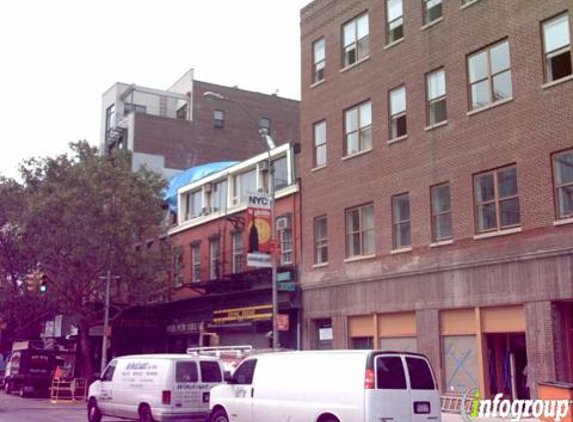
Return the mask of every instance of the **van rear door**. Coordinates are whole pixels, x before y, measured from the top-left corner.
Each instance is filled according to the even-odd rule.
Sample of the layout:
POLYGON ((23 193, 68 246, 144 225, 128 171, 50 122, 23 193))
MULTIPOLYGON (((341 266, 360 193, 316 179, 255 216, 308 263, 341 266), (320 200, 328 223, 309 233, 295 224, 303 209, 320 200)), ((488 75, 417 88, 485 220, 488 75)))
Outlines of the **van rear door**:
POLYGON ((411 391, 410 391, 412 415, 412 422, 419 422, 438 421, 441 415, 440 397, 431 368, 427 360, 421 356, 407 356, 405 358, 411 391))
POLYGON ((367 365, 365 381, 365 409, 366 413, 365 422, 411 422, 411 408, 410 393, 407 387, 407 382, 403 359, 399 354, 385 353, 378 353, 371 357, 372 361, 367 365))
POLYGON ((200 368, 201 383, 199 388, 200 390, 200 401, 198 404, 200 411, 209 412, 209 401, 211 388, 223 382, 223 377, 222 366, 219 361, 209 360, 201 360, 199 364, 200 368))
POLYGON ((182 411, 193 412, 198 411, 198 403, 200 403, 202 399, 199 388, 199 374, 197 362, 193 360, 185 359, 187 360, 175 360, 175 375, 174 380, 175 382, 171 404, 177 412, 182 411))

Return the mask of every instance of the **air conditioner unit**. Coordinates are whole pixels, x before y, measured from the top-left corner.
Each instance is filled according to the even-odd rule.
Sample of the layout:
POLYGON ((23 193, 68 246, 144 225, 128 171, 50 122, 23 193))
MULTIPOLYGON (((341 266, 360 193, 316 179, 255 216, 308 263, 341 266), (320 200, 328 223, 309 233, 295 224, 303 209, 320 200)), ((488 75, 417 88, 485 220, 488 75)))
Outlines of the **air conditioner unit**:
POLYGON ((290 229, 291 227, 291 220, 290 216, 282 216, 277 219, 277 230, 281 230, 290 229))
POLYGON ((260 171, 264 172, 269 170, 269 162, 267 161, 263 161, 258 164, 259 170, 260 171))
POLYGON ((211 213, 212 212, 212 208, 210 207, 203 207, 201 213, 201 215, 207 215, 211 213))
POLYGON ((204 192, 207 194, 211 193, 213 190, 213 184, 211 183, 207 183, 204 187, 204 192))

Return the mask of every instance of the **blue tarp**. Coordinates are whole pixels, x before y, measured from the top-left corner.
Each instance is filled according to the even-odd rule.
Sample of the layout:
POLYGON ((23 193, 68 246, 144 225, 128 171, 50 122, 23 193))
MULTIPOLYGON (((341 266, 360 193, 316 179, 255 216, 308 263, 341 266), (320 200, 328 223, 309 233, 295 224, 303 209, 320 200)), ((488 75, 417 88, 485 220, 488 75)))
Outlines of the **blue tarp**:
POLYGON ((169 206, 170 210, 177 212, 177 190, 180 188, 197 181, 211 174, 215 173, 238 163, 238 161, 226 161, 224 162, 217 162, 200 165, 186 170, 172 177, 169 181, 169 185, 165 193, 165 199, 169 206))

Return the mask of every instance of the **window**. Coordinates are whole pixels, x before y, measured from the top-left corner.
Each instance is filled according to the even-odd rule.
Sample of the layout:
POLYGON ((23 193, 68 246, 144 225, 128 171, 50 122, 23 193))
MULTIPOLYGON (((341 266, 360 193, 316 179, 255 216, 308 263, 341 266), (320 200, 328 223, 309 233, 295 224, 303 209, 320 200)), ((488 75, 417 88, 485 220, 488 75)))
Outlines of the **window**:
POLYGON ((507 99, 512 97, 512 85, 510 63, 510 53, 508 40, 496 44, 468 57, 469 84, 470 96, 471 100, 470 105, 471 109, 476 109, 501 100, 507 99))
POLYGON ((376 389, 406 389, 406 380, 402 360, 399 356, 376 357, 376 389))
POLYGON ((520 225, 520 212, 517 181, 517 171, 515 165, 481 174, 474 176, 474 183, 476 207, 477 232, 484 232, 509 228, 520 225))
POLYGON ((115 127, 116 121, 115 108, 115 104, 111 104, 106 110, 105 126, 106 138, 110 137, 112 129, 115 127))
POLYGON ((346 248, 348 257, 373 254, 375 250, 374 227, 374 218, 373 205, 370 204, 346 210, 346 227, 347 241, 346 248))
POLYGON ((183 286, 184 277, 183 270, 184 272, 183 249, 180 245, 175 249, 174 260, 174 286, 183 286))
POLYGON ((237 232, 232 235, 233 250, 233 254, 232 267, 233 273, 239 273, 243 271, 244 262, 243 245, 243 232, 237 232))
POLYGON ((326 120, 318 123, 314 124, 314 167, 318 167, 326 165, 326 127, 326 120))
POLYGON ((439 123, 447 120, 446 95, 445 72, 443 68, 430 73, 426 75, 427 109, 427 122, 428 126, 433 126, 439 123))
POLYGON ((117 362, 116 360, 113 360, 107 367, 104 372, 101 378, 102 381, 112 381, 114 373, 116 368, 117 362))
POLYGON ((432 220, 432 241, 437 242, 452 238, 452 220, 451 211, 450 188, 449 183, 442 184, 431 187, 431 198, 432 220))
POLYGON ((368 14, 363 14, 363 15, 352 20, 343 26, 343 67, 346 67, 355 63, 369 56, 369 29, 368 14))
POLYGON ((233 177, 233 205, 237 205, 246 201, 248 192, 257 192, 256 169, 252 169, 240 174, 233 177))
POLYGON ((201 381, 204 383, 218 383, 223 381, 220 367, 218 362, 212 361, 202 361, 199 363, 201 371, 201 381))
POLYGON ((407 133, 406 106, 406 91, 405 86, 402 86, 389 92, 390 108, 390 123, 389 127, 390 133, 389 132, 390 140, 405 136, 407 133))
POLYGON ((201 256, 200 243, 195 243, 191 245, 191 250, 192 272, 192 282, 199 282, 201 279, 201 256))
POLYGON ((225 116, 225 112, 222 110, 215 110, 214 113, 214 127, 219 129, 224 128, 225 116))
POLYGON ((288 265, 293 263, 293 249, 292 230, 289 226, 289 228, 280 229, 278 234, 280 239, 281 265, 288 265))
POLYGON ((259 121, 259 128, 263 129, 267 129, 266 130, 269 135, 271 132, 271 121, 270 119, 266 117, 262 117, 259 121))
POLYGON ((193 382, 198 382, 198 373, 197 366, 196 362, 187 362, 181 361, 176 363, 176 368, 175 379, 176 383, 193 382))
POLYGON ((187 220, 198 217, 200 216, 202 208, 202 190, 198 190, 190 193, 185 196, 186 206, 186 213, 185 220, 187 220))
POLYGON ((345 125, 346 155, 352 155, 362 151, 370 150, 372 147, 372 135, 371 126, 372 122, 371 117, 371 103, 369 101, 345 111, 345 125))
POLYGON ((273 166, 274 172, 274 190, 277 191, 289 186, 288 167, 287 157, 285 156, 271 162, 273 166))
POLYGON ((387 32, 387 44, 391 44, 403 38, 404 34, 403 27, 403 9, 402 0, 386 0, 387 32))
POLYGON ((237 384, 241 385, 252 384, 255 369, 256 365, 256 359, 248 359, 241 363, 239 367, 234 371, 233 377, 237 384))
POLYGON ((312 49, 313 55, 313 64, 312 83, 317 83, 325 79, 325 39, 321 38, 313 43, 312 49))
POLYGON ((328 263, 328 245, 327 222, 327 216, 321 216, 314 219, 314 232, 315 254, 315 263, 317 264, 328 263))
POLYGON ((392 197, 393 230, 393 248, 395 250, 411 246, 411 238, 410 207, 409 194, 406 193, 392 197))
POLYGON ((124 114, 127 114, 131 112, 140 113, 146 114, 146 106, 136 104, 132 103, 126 103, 128 102, 124 103, 124 114))
POLYGON ((228 208, 227 207, 228 184, 227 180, 225 180, 214 183, 213 188, 211 194, 211 206, 213 211, 217 211, 228 208))
POLYGON ((568 76, 572 74, 571 46, 569 28, 569 21, 567 13, 557 17, 543 23, 543 41, 545 74, 546 82, 552 82, 568 76))
POLYGON ((559 219, 573 217, 573 149, 566 152, 553 155, 554 176, 557 218, 559 219))
POLYGON ((187 120, 187 118, 188 104, 184 104, 184 105, 177 109, 176 116, 177 119, 180 120, 187 120))
POLYGON ((426 25, 431 23, 442 17, 442 0, 423 0, 424 6, 424 24, 426 25))
POLYGON ((431 370, 428 364, 425 360, 420 358, 416 358, 406 357, 406 361, 408 370, 409 377, 411 384, 411 388, 415 390, 433 390, 436 388, 431 370))
POLYGON ((209 269, 210 279, 218 279, 220 276, 220 238, 214 238, 210 240, 210 267, 209 269))

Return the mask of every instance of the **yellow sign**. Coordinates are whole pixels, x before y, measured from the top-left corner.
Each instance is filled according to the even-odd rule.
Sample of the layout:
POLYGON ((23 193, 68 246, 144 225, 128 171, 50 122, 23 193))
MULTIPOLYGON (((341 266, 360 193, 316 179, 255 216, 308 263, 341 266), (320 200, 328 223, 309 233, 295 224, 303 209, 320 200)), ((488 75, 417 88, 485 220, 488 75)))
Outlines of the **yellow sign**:
POLYGON ((234 321, 245 321, 266 320, 272 318, 272 305, 260 305, 251 307, 237 308, 218 310, 214 311, 213 323, 222 323, 234 321))

